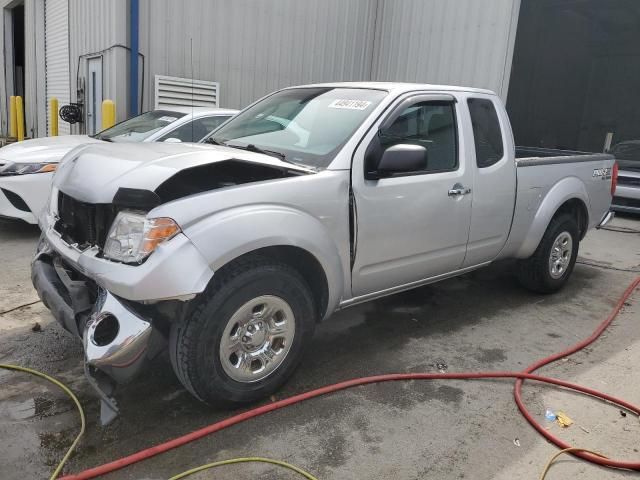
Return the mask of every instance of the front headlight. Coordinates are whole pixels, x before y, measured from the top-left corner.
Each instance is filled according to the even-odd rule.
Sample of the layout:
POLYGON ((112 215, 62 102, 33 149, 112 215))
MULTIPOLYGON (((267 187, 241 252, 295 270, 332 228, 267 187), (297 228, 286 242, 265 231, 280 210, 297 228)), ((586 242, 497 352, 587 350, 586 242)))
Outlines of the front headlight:
POLYGON ((47 162, 33 163, 18 163, 12 162, 0 167, 0 176, 6 176, 30 174, 53 172, 57 169, 58 163, 47 162))
POLYGON ((139 264, 156 249, 158 245, 179 233, 180 229, 173 219, 165 218, 146 219, 145 215, 133 212, 123 211, 118 214, 111 227, 105 244, 104 253, 105 257, 118 262, 139 264))

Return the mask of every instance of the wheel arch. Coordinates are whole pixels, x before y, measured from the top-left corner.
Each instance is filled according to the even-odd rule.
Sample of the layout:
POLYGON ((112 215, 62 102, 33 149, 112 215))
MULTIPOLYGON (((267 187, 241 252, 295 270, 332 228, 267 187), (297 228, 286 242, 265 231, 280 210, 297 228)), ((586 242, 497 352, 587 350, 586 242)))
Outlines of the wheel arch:
POLYGON ((579 225, 580 241, 587 233, 589 222, 589 202, 587 193, 584 183, 576 177, 567 177, 554 185, 549 191, 539 206, 528 231, 521 246, 514 257, 521 259, 528 258, 534 253, 540 242, 552 219, 561 214, 567 213, 575 217, 579 225))
POLYGON ((248 255, 261 255, 289 265, 300 273, 308 282, 315 300, 319 306, 318 312, 319 318, 323 319, 336 309, 344 293, 346 282, 344 262, 348 262, 348 250, 341 252, 332 235, 324 224, 306 212, 280 205, 260 205, 235 208, 210 217, 204 221, 190 227, 185 232, 207 261, 214 273, 248 255))
POLYGON ((248 258, 254 256, 270 259, 287 265, 297 271, 300 275, 308 284, 310 288, 310 292, 314 300, 318 320, 323 319, 327 315, 329 307, 329 282, 325 271, 319 260, 309 251, 299 247, 291 245, 273 245, 252 250, 247 252, 234 258, 220 268, 223 269, 232 267, 235 263, 244 261, 248 258))

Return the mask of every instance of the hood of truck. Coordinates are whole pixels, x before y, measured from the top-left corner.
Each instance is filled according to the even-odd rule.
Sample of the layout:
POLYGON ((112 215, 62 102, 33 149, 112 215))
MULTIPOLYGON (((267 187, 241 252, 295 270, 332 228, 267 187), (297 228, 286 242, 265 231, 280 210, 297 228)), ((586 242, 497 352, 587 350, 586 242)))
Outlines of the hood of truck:
POLYGON ((106 142, 84 135, 63 135, 65 136, 47 137, 17 142, 4 147, 0 149, 0 163, 9 163, 7 162, 22 163, 59 162, 67 153, 77 146, 95 143, 101 144, 106 142))
POLYGON ((166 181, 183 171, 194 168, 229 161, 269 167, 273 169, 295 171, 301 174, 314 172, 303 167, 288 163, 271 156, 222 146, 183 143, 179 144, 156 143, 126 144, 107 143, 88 146, 80 150, 77 155, 67 158, 60 166, 54 178, 54 186, 77 200, 90 203, 111 203, 118 189, 132 189, 154 191, 166 181))

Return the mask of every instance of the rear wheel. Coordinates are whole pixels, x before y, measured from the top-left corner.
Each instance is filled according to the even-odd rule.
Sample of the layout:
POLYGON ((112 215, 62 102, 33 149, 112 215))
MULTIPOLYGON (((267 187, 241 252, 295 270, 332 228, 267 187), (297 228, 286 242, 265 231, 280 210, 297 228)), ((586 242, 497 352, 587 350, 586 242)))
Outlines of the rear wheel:
POLYGON ((296 271, 287 265, 259 257, 243 260, 218 273, 210 289, 196 300, 186 319, 172 328, 170 339, 171 359, 176 374, 186 388, 196 397, 209 404, 222 405, 252 402, 270 394, 286 381, 300 361, 306 344, 311 340, 316 322, 314 305, 308 285, 296 271))
POLYGON ((530 290, 540 293, 553 293, 561 289, 567 282, 573 270, 577 257, 579 242, 579 228, 576 220, 567 213, 553 218, 543 236, 537 249, 530 258, 520 261, 518 265, 518 278, 521 284, 530 290))

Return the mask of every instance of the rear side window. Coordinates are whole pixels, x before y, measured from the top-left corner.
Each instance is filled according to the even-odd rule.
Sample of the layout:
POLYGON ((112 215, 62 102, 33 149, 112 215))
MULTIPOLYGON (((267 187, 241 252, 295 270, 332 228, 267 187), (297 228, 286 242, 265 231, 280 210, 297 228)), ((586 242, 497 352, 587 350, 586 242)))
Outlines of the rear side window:
POLYGON ((468 101, 473 130, 477 165, 480 168, 488 167, 496 163, 502 158, 504 153, 503 146, 502 135, 498 118, 493 102, 487 99, 473 98, 469 98, 468 101))

